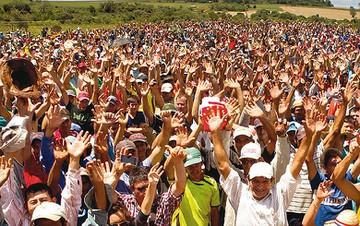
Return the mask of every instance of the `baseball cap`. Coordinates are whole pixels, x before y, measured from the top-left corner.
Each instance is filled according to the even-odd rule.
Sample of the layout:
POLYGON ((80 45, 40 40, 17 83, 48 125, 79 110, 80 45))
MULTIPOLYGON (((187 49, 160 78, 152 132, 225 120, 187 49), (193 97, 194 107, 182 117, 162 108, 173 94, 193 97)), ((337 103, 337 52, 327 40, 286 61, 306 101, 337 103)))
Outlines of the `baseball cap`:
POLYGON ((38 140, 41 141, 44 135, 44 133, 42 132, 33 132, 32 134, 31 132, 30 139, 32 143, 34 140, 38 140))
POLYGON ((170 103, 165 103, 163 106, 162 110, 165 111, 176 111, 176 108, 174 104, 170 103))
POLYGON ((84 91, 80 91, 78 95, 78 97, 79 101, 86 100, 90 100, 88 92, 84 91))
POLYGON ((258 162, 254 164, 253 164, 250 169, 249 172, 249 178, 250 180, 256 177, 264 177, 268 179, 271 179, 273 176, 273 170, 271 165, 265 162, 258 162))
POLYGON ((16 152, 16 151, 20 150, 25 147, 26 143, 26 139, 28 132, 28 131, 24 129, 19 126, 12 126, 11 128, 9 127, 5 127, 1 128, 0 135, 1 140, 0 143, 0 150, 6 153, 16 152))
POLYGON ((76 95, 74 91, 74 90, 69 89, 69 90, 66 91, 67 95, 70 96, 74 96, 75 98, 76 95))
POLYGON ((187 154, 186 160, 184 166, 186 167, 202 162, 202 159, 200 151, 196 148, 194 147, 190 147, 192 148, 186 148, 186 150, 185 150, 187 154))
POLYGON ((261 148, 259 144, 255 143, 248 143, 242 147, 241 152, 240 159, 249 158, 258 160, 261 156, 261 148))
POLYGON ((57 221, 63 218, 66 220, 66 215, 64 209, 59 205, 55 203, 51 202, 44 202, 35 208, 31 220, 33 223, 35 220, 42 219, 48 219, 52 221, 57 221))
POLYGON ((300 123, 293 121, 289 123, 289 126, 287 132, 288 133, 293 131, 294 132, 298 131, 297 130, 301 125, 300 123))
POLYGON ((81 69, 86 69, 87 67, 85 62, 81 62, 78 64, 78 68, 81 69))
POLYGON ((8 124, 7 123, 6 119, 2 116, 0 116, 0 127, 4 127, 8 124))
POLYGON ((116 105, 118 101, 118 100, 115 96, 111 95, 107 98, 107 101, 114 105, 116 105))
POLYGON ((293 103, 292 105, 292 109, 296 108, 297 107, 302 107, 303 105, 301 97, 300 99, 296 99, 293 103))
POLYGON ((334 223, 336 223, 332 225, 350 226, 358 226, 359 224, 359 220, 356 214, 353 210, 343 210, 336 218, 334 223))
POLYGON ((173 89, 173 85, 169 83, 164 83, 161 87, 161 92, 170 93, 173 89))
POLYGON ((253 138, 253 135, 250 129, 246 127, 240 126, 234 130, 233 136, 234 140, 235 138, 242 135, 250 138, 253 138))
POLYGON ((133 141, 127 139, 122 141, 121 141, 116 145, 116 149, 118 150, 123 148, 124 147, 129 150, 137 150, 137 148, 133 141))
POLYGON ((133 142, 138 142, 136 141, 147 143, 146 137, 141 133, 134 133, 136 134, 132 134, 129 138, 129 140, 133 142))

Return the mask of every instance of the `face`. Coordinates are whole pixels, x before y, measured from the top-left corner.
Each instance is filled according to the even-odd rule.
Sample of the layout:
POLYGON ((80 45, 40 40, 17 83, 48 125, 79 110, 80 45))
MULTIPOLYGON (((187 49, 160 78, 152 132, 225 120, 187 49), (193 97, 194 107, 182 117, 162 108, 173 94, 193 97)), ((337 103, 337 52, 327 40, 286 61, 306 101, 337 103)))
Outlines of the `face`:
POLYGON ((133 102, 129 103, 129 109, 131 114, 135 115, 138 110, 139 106, 137 102, 133 102))
POLYGON ((295 118, 301 120, 305 118, 304 115, 305 117, 305 113, 304 108, 300 107, 296 107, 294 110, 294 112, 295 118))
POLYGON ((173 100, 173 96, 172 92, 166 93, 168 92, 163 92, 161 93, 165 102, 171 102, 173 100))
POLYGON ((204 172, 202 168, 203 163, 201 161, 200 163, 194 164, 187 167, 186 166, 186 170, 190 179, 193 181, 201 181, 204 177, 204 172))
POLYGON ((175 105, 176 103, 176 110, 182 113, 186 114, 187 112, 186 98, 185 97, 181 97, 177 99, 175 105))
POLYGON ((272 184, 271 179, 268 179, 264 177, 256 177, 249 181, 249 186, 253 196, 255 199, 260 200, 264 198, 269 192, 272 186, 272 184))
POLYGON ((350 115, 354 120, 355 126, 355 127, 359 127, 360 125, 360 111, 352 111, 350 115))
POLYGON ((85 110, 89 103, 89 101, 90 100, 84 99, 80 101, 79 102, 79 106, 77 107, 81 110, 85 110))
POLYGON ((47 219, 38 219, 40 220, 36 220, 34 224, 34 226, 62 226, 62 224, 60 220, 58 221, 54 221, 47 219))
POLYGON ((61 124, 59 128, 61 133, 64 134, 66 134, 70 131, 71 127, 71 120, 68 119, 66 120, 61 124))
POLYGON ((108 103, 106 107, 106 111, 109 112, 115 112, 116 110, 116 105, 112 103, 108 103))
POLYGON ((343 126, 341 130, 341 134, 343 134, 347 136, 347 138, 351 139, 353 137, 353 133, 355 128, 354 129, 354 124, 350 122, 344 122, 343 126))
POLYGON ((341 161, 341 158, 338 156, 331 158, 328 162, 325 168, 325 170, 327 174, 327 175, 331 175, 333 172, 338 163, 342 162, 341 161))
POLYGON ((51 202, 55 202, 55 198, 52 199, 49 194, 48 192, 44 191, 40 191, 35 193, 30 193, 28 197, 28 199, 26 203, 27 207, 27 209, 30 215, 32 215, 35 208, 41 204, 41 203, 46 201, 51 202))
POLYGON ((268 136, 266 132, 263 128, 264 127, 260 126, 256 128, 256 131, 259 139, 264 145, 268 140, 268 136))
POLYGON ((244 158, 240 160, 243 167, 245 176, 247 176, 252 165, 258 161, 256 159, 248 158, 244 158))
POLYGON ((252 141, 251 138, 248 137, 243 135, 239 135, 241 136, 237 136, 235 139, 235 147, 238 152, 239 154, 243 146, 251 142, 252 141))
POLYGON ((147 143, 140 141, 136 141, 134 142, 137 148, 138 152, 138 157, 139 161, 141 161, 145 160, 147 156, 146 155, 147 147, 147 143))
POLYGON ((249 92, 248 90, 244 90, 243 93, 243 97, 245 102, 247 102, 249 98, 250 93, 249 92))
POLYGON ((140 180, 142 181, 137 181, 131 186, 133 194, 134 194, 136 200, 139 205, 140 207, 142 203, 145 196, 146 191, 149 183, 148 184, 148 180, 140 180))

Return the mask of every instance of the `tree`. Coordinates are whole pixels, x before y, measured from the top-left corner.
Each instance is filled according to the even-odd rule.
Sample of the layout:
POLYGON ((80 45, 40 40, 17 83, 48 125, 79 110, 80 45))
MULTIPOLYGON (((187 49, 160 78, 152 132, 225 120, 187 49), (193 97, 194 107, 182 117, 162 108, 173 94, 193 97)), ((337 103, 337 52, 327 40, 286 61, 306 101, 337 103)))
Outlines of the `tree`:
POLYGON ((96 10, 94 6, 90 5, 88 8, 90 13, 94 16, 96 15, 96 10))
POLYGON ((353 19, 354 19, 357 13, 354 7, 352 5, 350 8, 350 14, 353 19))

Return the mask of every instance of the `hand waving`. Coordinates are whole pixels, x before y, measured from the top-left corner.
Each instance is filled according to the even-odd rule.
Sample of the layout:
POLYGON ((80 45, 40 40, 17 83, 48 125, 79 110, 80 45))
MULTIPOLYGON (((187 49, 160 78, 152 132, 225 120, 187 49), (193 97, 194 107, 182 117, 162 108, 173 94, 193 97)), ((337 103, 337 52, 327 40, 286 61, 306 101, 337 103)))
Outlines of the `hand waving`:
POLYGON ((0 159, 0 187, 5 183, 9 176, 10 175, 10 171, 13 165, 12 159, 11 158, 7 160, 6 160, 4 156, 1 156, 0 159))

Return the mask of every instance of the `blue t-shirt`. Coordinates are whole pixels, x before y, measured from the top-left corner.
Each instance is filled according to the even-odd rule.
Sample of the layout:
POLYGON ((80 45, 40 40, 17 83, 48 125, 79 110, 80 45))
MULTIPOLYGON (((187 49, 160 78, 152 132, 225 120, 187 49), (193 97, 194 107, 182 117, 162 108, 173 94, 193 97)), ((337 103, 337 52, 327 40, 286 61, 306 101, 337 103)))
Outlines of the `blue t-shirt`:
MULTIPOLYGON (((331 187, 332 190, 334 190, 333 194, 325 199, 321 204, 317 215, 315 220, 315 224, 318 226, 322 226, 325 222, 330 220, 334 220, 338 214, 342 211, 346 209, 352 209, 352 207, 351 200, 348 199, 339 188, 338 189, 334 183, 331 187)), ((328 176, 321 173, 317 172, 316 176, 310 181, 310 183, 312 190, 313 190, 317 189, 320 183, 324 181, 329 180, 328 176)), ((350 181, 354 181, 349 170, 345 176, 346 179, 350 181)))
POLYGON ((127 125, 127 128, 132 127, 136 127, 136 128, 140 127, 141 124, 146 122, 145 116, 143 112, 138 111, 133 119, 129 114, 127 125))

